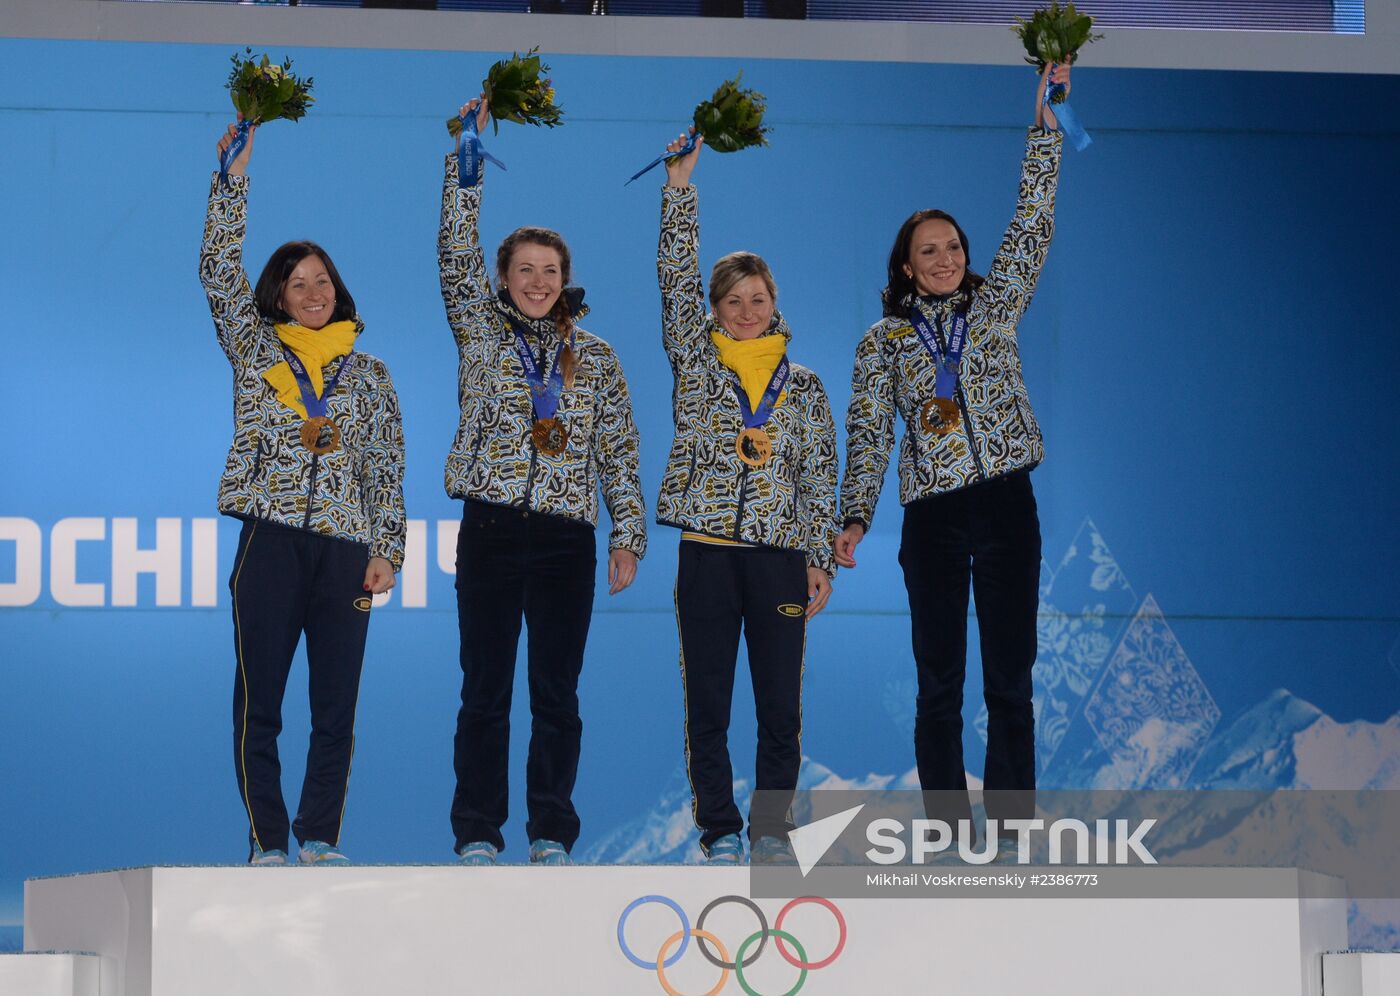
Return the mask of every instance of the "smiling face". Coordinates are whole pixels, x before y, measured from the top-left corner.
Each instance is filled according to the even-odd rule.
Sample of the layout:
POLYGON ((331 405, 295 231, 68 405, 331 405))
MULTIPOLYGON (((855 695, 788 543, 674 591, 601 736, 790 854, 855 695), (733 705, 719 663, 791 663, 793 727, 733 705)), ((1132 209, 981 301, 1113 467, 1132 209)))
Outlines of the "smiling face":
POLYGON ((319 255, 312 253, 298 262, 284 283, 278 303, 280 307, 293 321, 311 330, 319 330, 330 322, 335 309, 336 299, 335 285, 325 264, 319 255))
POLYGON ((714 305, 715 315, 721 326, 737 340, 755 339, 769 328, 775 311, 775 302, 766 281, 760 275, 750 275, 734 284, 714 305))
POLYGON ((549 315, 559 298, 564 286, 563 260, 559 251, 552 247, 524 241, 512 250, 505 272, 498 273, 498 281, 502 289, 508 290, 517 308, 529 318, 540 319, 549 315))
POLYGON ((908 258, 904 265, 905 274, 913 280, 919 295, 947 295, 958 289, 962 282, 967 269, 966 250, 953 224, 941 218, 930 218, 918 224, 913 231, 908 258))

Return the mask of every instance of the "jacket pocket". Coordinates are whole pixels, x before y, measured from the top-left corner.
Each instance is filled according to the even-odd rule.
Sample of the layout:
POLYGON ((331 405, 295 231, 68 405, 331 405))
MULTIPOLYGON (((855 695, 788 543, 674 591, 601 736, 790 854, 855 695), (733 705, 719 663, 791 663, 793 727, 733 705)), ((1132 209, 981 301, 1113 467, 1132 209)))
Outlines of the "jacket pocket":
POLYGON ((689 450, 688 466, 685 481, 678 499, 683 502, 689 495, 695 482, 698 453, 698 442, 692 441, 689 450))

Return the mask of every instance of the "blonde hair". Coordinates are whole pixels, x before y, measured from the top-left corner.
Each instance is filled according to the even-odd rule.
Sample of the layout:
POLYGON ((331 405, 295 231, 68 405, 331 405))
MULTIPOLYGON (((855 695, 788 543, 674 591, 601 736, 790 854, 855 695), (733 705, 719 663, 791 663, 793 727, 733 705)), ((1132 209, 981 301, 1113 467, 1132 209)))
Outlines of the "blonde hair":
POLYGON ((727 254, 716 261, 712 270, 709 286, 709 298, 712 308, 739 283, 750 276, 758 276, 762 278, 776 305, 777 288, 768 264, 758 255, 750 252, 740 251, 727 254))

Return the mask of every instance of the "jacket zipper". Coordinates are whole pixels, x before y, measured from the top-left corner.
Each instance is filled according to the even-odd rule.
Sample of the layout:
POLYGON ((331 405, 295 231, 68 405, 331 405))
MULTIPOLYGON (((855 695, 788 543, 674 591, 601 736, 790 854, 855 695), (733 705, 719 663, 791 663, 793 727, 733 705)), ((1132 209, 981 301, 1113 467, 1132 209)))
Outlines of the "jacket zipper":
POLYGON ((302 528, 309 530, 311 525, 315 487, 319 466, 319 454, 313 453, 311 465, 307 495, 307 507, 302 528))
POLYGON ((538 457, 538 450, 534 443, 533 438, 531 438, 531 458, 528 471, 523 502, 524 506, 527 511, 531 510, 531 497, 533 482, 535 475, 538 457))
MULTIPOLYGON (((955 397, 965 429, 970 453, 980 479, 986 480, 987 476, 976 448, 974 427, 965 397, 960 373, 955 388, 955 397)), ((935 311, 936 330, 941 352, 946 356, 947 348, 941 313, 935 311)))
POLYGON ((740 492, 736 515, 736 520, 733 535, 734 541, 743 542, 741 534, 742 519, 747 497, 747 483, 749 475, 749 464, 744 464, 739 484, 740 492))

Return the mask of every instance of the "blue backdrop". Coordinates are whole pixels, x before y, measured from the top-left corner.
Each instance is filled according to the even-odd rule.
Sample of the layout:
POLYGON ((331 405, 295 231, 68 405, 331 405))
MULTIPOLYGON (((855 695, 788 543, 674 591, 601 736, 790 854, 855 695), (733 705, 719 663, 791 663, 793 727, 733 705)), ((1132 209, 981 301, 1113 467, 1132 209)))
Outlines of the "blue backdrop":
MULTIPOLYGON (((1399 350, 1393 314, 1397 78, 1103 70, 1078 71, 1074 104, 1097 140, 1087 153, 1066 152, 1050 263, 1021 331, 1025 373, 1050 454, 1035 476, 1046 543, 1039 688, 1043 784, 1395 786, 1400 739, 1400 527, 1396 515, 1399 350), (1148 688, 1122 724, 1125 687, 1148 688)), ((0 454, 0 923, 18 923, 24 877, 132 864, 241 861, 246 828, 230 761, 231 635, 226 586, 236 526, 208 523, 230 428, 229 378, 197 281, 196 258, 215 142, 229 118, 226 47, 0 40, 0 352, 8 423, 0 454)), ((311 236, 331 250, 368 323, 361 345, 390 364, 403 405, 408 447, 407 505, 421 538, 398 591, 372 621, 344 846, 357 861, 436 861, 450 858, 451 741, 459 680, 450 530, 461 509, 442 493, 442 465, 455 425, 455 352, 436 288, 435 239, 446 118, 497 54, 306 49, 287 52, 316 82, 317 105, 300 124, 274 123, 256 137, 247 258, 254 271, 282 240, 311 236)), ((703 264, 740 247, 772 261, 798 359, 822 374, 839 416, 845 410, 854 343, 878 314, 883 261, 898 223, 916 207, 950 208, 968 230, 974 267, 985 268, 1010 217, 1034 82, 1029 68, 757 61, 741 68, 770 101, 771 148, 700 161, 703 264)), ((567 236, 593 311, 586 324, 620 352, 643 436, 643 483, 652 503, 669 443, 669 372, 661 349, 654 272, 659 173, 623 190, 622 181, 683 126, 694 103, 740 67, 733 60, 550 57, 568 124, 554 133, 506 125, 487 145, 511 167, 488 177, 482 236, 488 246, 521 223, 554 226, 567 236)), ((656 526, 636 586, 613 599, 600 594, 581 689, 586 739, 577 797, 584 828, 578 852, 598 860, 693 860, 682 773, 681 704, 671 594, 677 534, 656 526)), ((909 784, 913 683, 907 613, 896 556, 900 511, 892 478, 856 570, 839 575, 830 608, 811 627, 805 682, 804 784, 909 784)), ((306 735, 303 661, 286 704, 285 780, 294 800, 306 735)), ((522 857, 525 694, 518 682, 512 775, 516 801, 505 858, 522 857)), ((752 768, 752 705, 738 694, 732 744, 738 779, 752 768)), ((981 773, 977 695, 967 697, 970 771, 981 773)))

